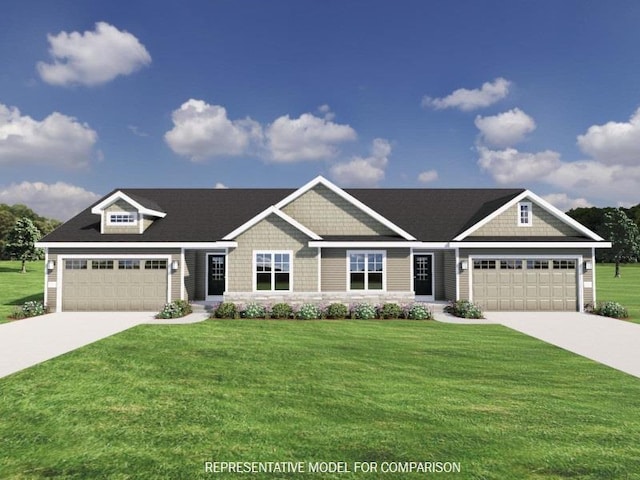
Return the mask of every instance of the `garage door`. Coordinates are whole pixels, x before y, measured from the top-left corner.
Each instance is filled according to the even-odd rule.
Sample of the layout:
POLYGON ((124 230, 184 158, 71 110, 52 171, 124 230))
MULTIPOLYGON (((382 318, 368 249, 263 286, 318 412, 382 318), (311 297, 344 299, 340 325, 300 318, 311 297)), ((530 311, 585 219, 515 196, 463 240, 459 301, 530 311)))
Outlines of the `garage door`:
POLYGON ((62 280, 62 309, 66 311, 159 311, 166 302, 167 296, 167 259, 87 259, 65 259, 62 280))
POLYGON ((474 260, 472 276, 473 301, 485 310, 522 311, 574 311, 578 310, 577 293, 577 263, 575 259, 524 259, 490 259, 474 260))

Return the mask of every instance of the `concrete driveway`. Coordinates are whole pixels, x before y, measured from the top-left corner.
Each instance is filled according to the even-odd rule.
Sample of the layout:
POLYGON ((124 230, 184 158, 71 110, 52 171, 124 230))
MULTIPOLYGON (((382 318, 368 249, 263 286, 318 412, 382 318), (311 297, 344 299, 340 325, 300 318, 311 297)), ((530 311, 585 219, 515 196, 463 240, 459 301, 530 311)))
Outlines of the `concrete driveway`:
POLYGON ((640 324, 633 323, 589 314, 565 312, 485 312, 486 321, 500 324, 593 360, 640 378, 640 324))
POLYGON ((143 323, 152 321, 155 312, 103 312, 99 313, 87 312, 65 312, 45 315, 16 321, 0 325, 0 378, 4 377, 29 367, 143 323))

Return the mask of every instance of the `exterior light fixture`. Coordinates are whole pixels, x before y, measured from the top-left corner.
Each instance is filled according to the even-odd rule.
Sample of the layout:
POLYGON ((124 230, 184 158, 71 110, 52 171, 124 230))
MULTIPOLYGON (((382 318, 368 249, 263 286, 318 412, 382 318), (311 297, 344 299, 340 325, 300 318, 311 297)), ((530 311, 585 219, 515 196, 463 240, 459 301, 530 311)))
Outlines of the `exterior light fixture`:
POLYGON ((179 262, 177 260, 173 260, 171 264, 171 268, 173 271, 177 271, 179 266, 179 262))
POLYGON ((593 269, 593 265, 592 261, 585 261, 584 264, 584 269, 588 271, 593 269))
POLYGON ((51 271, 55 268, 55 264, 54 260, 48 260, 47 265, 47 270, 51 271))
POLYGON ((460 263, 460 267, 461 271, 465 271, 468 270, 468 265, 469 267, 468 260, 462 260, 460 263))

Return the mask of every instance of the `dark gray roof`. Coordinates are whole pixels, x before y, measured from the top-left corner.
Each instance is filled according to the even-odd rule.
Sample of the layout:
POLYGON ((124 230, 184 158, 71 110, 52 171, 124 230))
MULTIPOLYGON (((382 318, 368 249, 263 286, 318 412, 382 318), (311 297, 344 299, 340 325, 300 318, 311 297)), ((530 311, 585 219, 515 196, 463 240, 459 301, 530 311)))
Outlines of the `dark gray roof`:
MULTIPOLYGON (((167 217, 157 219, 142 235, 120 234, 100 235, 99 216, 91 213, 91 206, 42 239, 46 242, 209 242, 219 240, 267 208, 293 193, 296 189, 120 189, 124 193, 147 208, 165 212, 167 217)), ((523 192, 523 189, 344 189, 351 195, 421 241, 448 241, 523 192)), ((384 240, 399 240, 400 237, 383 237, 384 240)))

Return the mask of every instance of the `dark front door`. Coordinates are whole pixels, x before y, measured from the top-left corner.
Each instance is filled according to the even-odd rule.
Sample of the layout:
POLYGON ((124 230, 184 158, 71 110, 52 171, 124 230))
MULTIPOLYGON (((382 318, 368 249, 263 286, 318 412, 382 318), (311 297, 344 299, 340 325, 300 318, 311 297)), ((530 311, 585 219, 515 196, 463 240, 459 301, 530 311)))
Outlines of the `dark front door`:
POLYGON ((432 273, 432 255, 414 255, 414 290, 416 296, 420 295, 429 296, 433 296, 432 273))
POLYGON ((219 296, 223 295, 225 288, 225 255, 208 255, 208 287, 207 296, 219 296))

